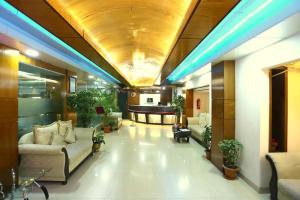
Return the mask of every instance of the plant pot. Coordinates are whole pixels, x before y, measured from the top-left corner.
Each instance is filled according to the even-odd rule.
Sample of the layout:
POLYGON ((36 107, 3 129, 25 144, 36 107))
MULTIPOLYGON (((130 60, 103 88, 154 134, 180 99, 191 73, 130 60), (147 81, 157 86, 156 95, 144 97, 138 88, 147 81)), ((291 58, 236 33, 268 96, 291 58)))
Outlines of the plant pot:
POLYGON ((101 145, 101 143, 93 143, 93 148, 92 146, 93 152, 99 152, 101 145))
POLYGON ((110 133, 111 131, 111 127, 109 126, 104 126, 103 130, 105 134, 106 133, 110 133))
POLYGON ((209 150, 205 150, 206 155, 206 159, 209 160, 211 160, 211 151, 209 150))
POLYGON ((229 180, 235 180, 237 176, 237 175, 240 170, 237 166, 237 168, 229 168, 224 165, 223 166, 224 177, 229 180))

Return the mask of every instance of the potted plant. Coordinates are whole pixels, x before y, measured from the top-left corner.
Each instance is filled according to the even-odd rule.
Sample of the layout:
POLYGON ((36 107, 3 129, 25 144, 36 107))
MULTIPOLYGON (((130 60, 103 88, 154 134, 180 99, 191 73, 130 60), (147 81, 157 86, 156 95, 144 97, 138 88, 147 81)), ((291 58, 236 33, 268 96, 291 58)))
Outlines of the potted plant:
POLYGON ((172 104, 171 104, 175 112, 176 118, 176 122, 174 123, 179 124, 181 115, 184 109, 185 100, 183 96, 179 95, 177 96, 173 99, 172 104))
POLYGON ((93 152, 98 152, 100 148, 102 143, 105 144, 104 136, 103 131, 101 131, 97 133, 93 138, 93 152))
POLYGON ((237 166, 237 162, 240 156, 240 153, 242 148, 242 144, 236 140, 234 139, 225 139, 221 141, 220 141, 218 145, 223 155, 224 161, 223 167, 224 171, 224 175, 226 179, 232 180, 236 179, 237 175, 237 174, 239 171, 239 167, 237 166))
POLYGON ((205 128, 205 130, 203 134, 203 145, 205 148, 206 157, 209 161, 211 158, 211 142, 212 134, 211 127, 210 125, 206 125, 205 128))
POLYGON ((110 133, 112 130, 112 129, 115 125, 115 120, 110 114, 106 115, 108 114, 104 114, 102 117, 102 126, 105 134, 106 133, 110 133))
POLYGON ((98 94, 98 91, 94 89, 90 89, 86 90, 83 90, 77 93, 69 95, 67 98, 67 104, 70 110, 75 111, 77 114, 77 125, 83 127, 88 127, 91 125, 92 121, 96 114, 95 107, 96 106, 98 102, 97 98, 98 94))

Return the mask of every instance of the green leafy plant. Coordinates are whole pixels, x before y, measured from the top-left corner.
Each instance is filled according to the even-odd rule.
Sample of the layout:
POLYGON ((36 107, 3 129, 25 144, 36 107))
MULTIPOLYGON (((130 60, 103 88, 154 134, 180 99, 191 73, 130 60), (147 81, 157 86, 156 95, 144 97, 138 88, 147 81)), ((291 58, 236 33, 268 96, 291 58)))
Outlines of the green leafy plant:
POLYGON ((86 90, 83 90, 77 93, 69 95, 67 98, 67 104, 70 110, 75 111, 77 114, 77 125, 80 126, 85 127, 89 127, 92 121, 96 114, 95 107, 98 104, 99 100, 99 92, 95 89, 90 89, 86 90))
POLYGON ((180 95, 179 95, 175 97, 172 102, 172 106, 175 112, 177 117, 180 117, 181 113, 184 111, 184 107, 185 101, 184 97, 180 95))
POLYGON ((209 151, 210 151, 211 147, 212 132, 211 127, 210 125, 206 125, 205 128, 205 130, 203 134, 203 144, 206 150, 209 151))
POLYGON ((220 141, 218 145, 223 155, 224 159, 224 165, 229 168, 237 168, 237 162, 240 156, 240 153, 242 148, 242 144, 236 140, 234 139, 225 139, 221 141, 220 141))
POLYGON ((99 91, 98 100, 98 105, 103 107, 105 111, 105 114, 108 115, 112 112, 120 111, 117 105, 117 94, 115 88, 106 88, 105 90, 101 90, 99 91))
POLYGON ((104 135, 103 131, 99 131, 93 138, 93 142, 99 144, 103 144, 101 143, 105 144, 104 135))

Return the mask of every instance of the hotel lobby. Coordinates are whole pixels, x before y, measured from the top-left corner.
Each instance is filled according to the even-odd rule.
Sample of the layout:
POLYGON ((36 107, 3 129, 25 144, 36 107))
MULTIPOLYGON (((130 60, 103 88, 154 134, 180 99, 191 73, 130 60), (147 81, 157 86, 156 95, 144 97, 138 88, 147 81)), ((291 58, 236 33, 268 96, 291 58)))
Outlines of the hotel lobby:
POLYGON ((130 200, 206 200, 210 199, 239 200, 300 200, 300 133, 299 129, 300 97, 300 0, 164 0, 160 1, 142 0, 113 0, 109 1, 81 0, 0 0, 0 200, 9 199, 36 200, 40 199, 61 200, 69 199, 130 200))

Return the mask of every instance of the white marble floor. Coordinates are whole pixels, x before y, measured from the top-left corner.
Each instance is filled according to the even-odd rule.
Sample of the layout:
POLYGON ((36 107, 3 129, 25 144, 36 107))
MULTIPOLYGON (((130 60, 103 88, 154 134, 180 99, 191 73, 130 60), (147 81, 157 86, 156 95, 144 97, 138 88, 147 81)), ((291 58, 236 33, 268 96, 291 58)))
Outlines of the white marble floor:
MULTIPOLYGON (((208 161, 203 156, 203 148, 193 140, 188 143, 184 143, 178 144, 173 141, 171 126, 165 126, 138 124, 134 127, 129 127, 130 123, 126 120, 120 130, 106 135, 106 145, 101 150, 101 152, 85 161, 71 176, 67 185, 62 185, 59 183, 45 183, 50 193, 50 199, 61 200, 75 199, 88 200, 179 200, 206 200, 210 199, 227 200, 250 200, 269 199, 267 195, 260 195, 257 193, 241 179, 234 181, 225 180, 220 172, 208 161)), ((30 196, 34 199, 42 199, 43 196, 39 192, 35 192, 30 196)))

